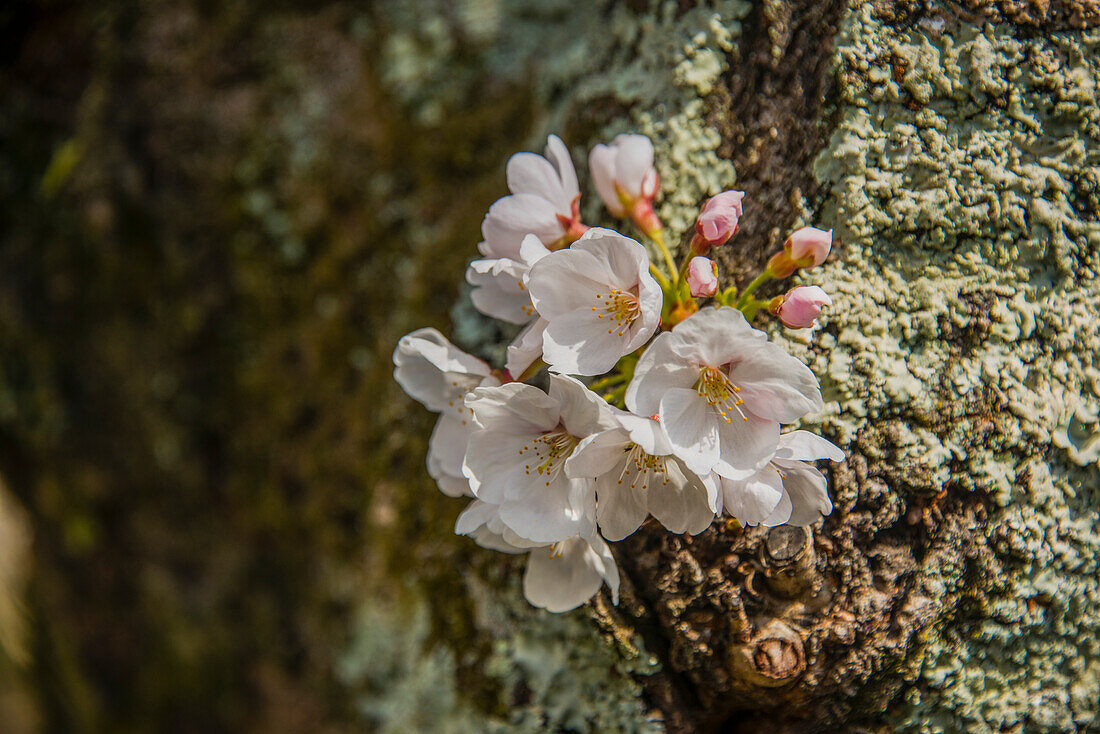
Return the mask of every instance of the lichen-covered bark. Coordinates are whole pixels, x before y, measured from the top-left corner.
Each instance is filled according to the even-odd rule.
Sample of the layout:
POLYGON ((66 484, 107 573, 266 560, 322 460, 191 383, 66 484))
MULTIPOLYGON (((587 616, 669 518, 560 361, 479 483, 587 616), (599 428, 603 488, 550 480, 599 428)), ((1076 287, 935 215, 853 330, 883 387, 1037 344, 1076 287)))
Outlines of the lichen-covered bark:
MULTIPOLYGON (((19 683, 0 688, 0 714, 23 730, 376 731, 1083 731, 1096 729, 1100 696, 1098 487, 1100 126, 1097 9, 1081 2, 843 3, 450 1, 302 7, 160 1, 100 9, 95 3, 42 13, 29 3, 0 18, 9 68, 3 72, 3 247, 0 251, 0 468, 34 542, 29 585, 24 586, 29 662, 0 630, 0 673, 19 683), (629 129, 654 137, 665 195, 659 212, 671 231, 686 232, 704 197, 733 186, 749 191, 743 230, 721 256, 727 275, 748 273, 799 223, 835 228, 836 255, 810 277, 835 299, 817 336, 775 334, 821 376, 828 407, 812 424, 850 452, 831 474, 835 512, 809 534, 716 526, 692 539, 647 527, 615 548, 625 573, 623 602, 556 617, 528 608, 518 592, 519 566, 449 534, 458 505, 433 490, 420 466, 431 420, 391 386, 388 357, 397 336, 425 323, 445 328, 464 261, 474 255, 481 214, 503 190, 505 156, 559 131, 580 157, 591 143, 629 129)), ((450 334, 469 348, 499 359, 502 333, 459 300, 450 334)), ((584 220, 613 225, 588 195, 584 220)))

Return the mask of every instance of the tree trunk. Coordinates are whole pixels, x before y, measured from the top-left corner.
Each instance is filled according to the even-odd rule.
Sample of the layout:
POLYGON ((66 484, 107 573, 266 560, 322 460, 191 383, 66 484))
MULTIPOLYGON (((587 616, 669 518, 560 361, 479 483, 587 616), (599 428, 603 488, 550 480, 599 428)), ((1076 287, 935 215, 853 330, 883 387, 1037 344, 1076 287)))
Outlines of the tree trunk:
MULTIPOLYGON (((2 20, 7 46, 1 187, 6 230, 0 256, 0 468, 33 533, 29 644, 12 646, 0 628, 0 671, 21 670, 26 686, 0 689, 0 716, 28 730, 518 732, 1100 731, 1100 424, 1100 104, 1100 8, 1092 0, 921 2, 570 2, 443 0, 298 7, 163 0, 108 8, 20 5, 2 20), (584 611, 555 616, 528 609, 517 588, 522 567, 450 534, 460 504, 435 493, 421 467, 431 420, 391 385, 389 355, 398 336, 426 322, 447 329, 469 348, 498 359, 506 334, 474 313, 457 289, 485 210, 504 191, 503 161, 557 131, 579 156, 594 143, 631 129, 655 139, 664 196, 658 211, 670 231, 687 233, 702 200, 728 187, 747 191, 742 229, 720 256, 724 276, 744 282, 799 224, 834 228, 834 256, 804 276, 834 298, 821 330, 812 336, 774 333, 821 378, 827 408, 810 426, 842 445, 849 457, 830 472, 834 513, 813 528, 742 529, 719 522, 693 539, 648 526, 613 547, 625 576, 618 608, 602 595, 584 611)), ((613 226, 587 187, 583 218, 613 226)))

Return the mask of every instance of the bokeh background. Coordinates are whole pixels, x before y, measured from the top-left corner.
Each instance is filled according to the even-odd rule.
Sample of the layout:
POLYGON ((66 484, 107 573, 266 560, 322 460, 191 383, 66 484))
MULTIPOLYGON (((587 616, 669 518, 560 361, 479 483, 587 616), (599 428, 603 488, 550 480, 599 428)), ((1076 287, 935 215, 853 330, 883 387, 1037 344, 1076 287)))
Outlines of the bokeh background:
MULTIPOLYGON (((536 118, 521 68, 503 76, 488 69, 489 39, 458 31, 478 25, 440 13, 453 5, 165 0, 126 2, 18 0, 0 8, 0 543, 0 727, 10 734, 37 731, 228 732, 359 731, 394 717, 363 703, 387 675, 384 659, 368 675, 355 673, 355 628, 374 624, 361 610, 365 599, 402 617, 406 597, 462 600, 456 573, 477 551, 450 533, 459 506, 433 490, 422 463, 432 417, 402 395, 391 379, 390 354, 399 335, 426 324, 447 330, 465 262, 475 251, 483 211, 505 191, 503 164, 528 141, 536 118), (450 59, 445 101, 431 104, 393 92, 431 70, 414 68, 421 51, 450 59)), ((422 637, 461 637, 464 615, 441 606, 407 616, 422 637)), ((384 648, 359 650, 367 658, 389 655, 384 648)), ((458 672, 478 665, 476 649, 458 672)))

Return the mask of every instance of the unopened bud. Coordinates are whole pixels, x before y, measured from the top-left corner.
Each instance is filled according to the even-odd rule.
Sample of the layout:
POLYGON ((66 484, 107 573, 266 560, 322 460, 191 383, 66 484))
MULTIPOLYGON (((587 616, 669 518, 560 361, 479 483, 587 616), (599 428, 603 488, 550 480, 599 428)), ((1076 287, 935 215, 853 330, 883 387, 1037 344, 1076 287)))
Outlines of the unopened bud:
POLYGON ((807 226, 799 229, 792 233, 785 244, 785 248, 791 259, 800 267, 815 267, 821 265, 825 260, 830 252, 832 240, 832 230, 827 231, 807 226))
POLYGON ((703 257, 694 257, 689 263, 687 271, 687 280, 691 295, 696 298, 711 297, 718 291, 717 265, 712 261, 703 257))
POLYGON ((691 244, 693 253, 705 254, 710 248, 724 244, 737 232, 739 219, 743 212, 742 201, 745 193, 740 191, 725 191, 711 198, 704 204, 695 226, 695 234, 691 244))
POLYGON ((653 164, 654 152, 652 143, 646 136, 635 134, 617 136, 610 145, 595 145, 589 156, 589 165, 594 184, 607 209, 615 216, 632 219, 638 227, 650 237, 657 238, 663 228, 651 205, 659 190, 659 177, 653 164))
POLYGON ((794 288, 782 297, 778 297, 769 304, 769 310, 774 314, 779 317, 783 324, 791 328, 810 328, 816 326, 816 319, 820 314, 823 307, 831 304, 831 299, 824 290, 817 286, 800 286, 794 288))

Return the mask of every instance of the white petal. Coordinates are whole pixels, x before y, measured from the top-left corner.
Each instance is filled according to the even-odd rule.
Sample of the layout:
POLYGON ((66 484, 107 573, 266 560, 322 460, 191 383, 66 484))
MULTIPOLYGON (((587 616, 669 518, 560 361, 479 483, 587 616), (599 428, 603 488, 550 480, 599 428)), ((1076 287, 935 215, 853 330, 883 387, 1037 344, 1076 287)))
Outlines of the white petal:
POLYGON ((547 323, 544 319, 538 318, 522 330, 508 347, 505 367, 511 376, 519 378, 536 360, 542 358, 543 348, 543 334, 547 323))
POLYGON ((525 466, 521 452, 524 447, 539 434, 518 434, 478 428, 471 434, 463 464, 463 474, 469 479, 472 492, 481 500, 495 504, 501 504, 512 499, 520 499, 534 488, 535 481, 525 466))
POLYGON ((424 327, 401 338, 393 354, 393 361, 395 365, 394 378, 406 393, 429 409, 438 412, 446 410, 459 400, 465 392, 475 386, 491 373, 489 366, 480 360, 463 352, 448 341, 435 329, 424 327))
POLYGON ((660 420, 666 431, 671 446, 676 456, 682 459, 690 470, 700 475, 710 473, 719 459, 718 429, 706 403, 695 391, 681 388, 668 389, 661 399, 659 408, 660 420))
POLYGON ((783 485, 791 500, 792 510, 788 524, 804 527, 812 524, 822 517, 831 513, 833 506, 828 495, 826 478, 813 465, 800 462, 792 462, 780 461, 779 466, 785 475, 783 485))
POLYGON ((593 495, 589 480, 572 480, 562 472, 547 485, 541 481, 536 482, 532 491, 527 492, 521 501, 509 501, 501 505, 500 518, 504 524, 520 536, 536 543, 552 543, 574 536, 584 528, 590 503, 583 495, 593 495))
POLYGON ((650 481, 647 501, 649 512, 671 532, 695 535, 708 528, 715 518, 714 500, 707 488, 700 479, 674 460, 668 460, 666 464, 669 482, 650 481))
POLYGON ((624 472, 624 464, 620 450, 620 461, 607 473, 596 481, 597 504, 596 509, 596 518, 603 536, 609 541, 618 541, 632 534, 645 520, 648 515, 647 497, 636 484, 637 472, 624 472))
POLYGON ((738 481, 722 479, 720 483, 723 494, 723 505, 726 513, 732 516, 744 525, 756 525, 769 518, 779 504, 784 495, 781 476, 775 467, 769 466, 747 480, 738 481))
POLYGON ((708 501, 708 505, 712 511, 716 515, 722 511, 721 492, 719 485, 721 478, 712 472, 712 473, 698 477, 706 490, 708 501))
POLYGON ((569 200, 570 208, 574 198, 580 195, 579 185, 575 168, 567 148, 558 136, 550 134, 545 151, 546 158, 553 163, 559 175, 562 190, 569 200))
POLYGON ((555 209, 557 213, 568 217, 570 213, 572 197, 567 195, 563 189, 560 176, 555 168, 547 159, 533 153, 516 153, 508 161, 506 172, 509 189, 515 194, 528 194, 538 196, 548 201, 555 209))
POLYGON ((734 412, 727 421, 719 416, 716 422, 720 441, 719 458, 712 469, 720 475, 732 479, 740 479, 750 476, 765 466, 774 455, 779 437, 779 425, 772 421, 761 420, 749 413, 743 418, 734 412))
POLYGON ((641 195, 642 183, 647 174, 653 169, 654 151, 652 143, 647 136, 634 134, 616 136, 613 145, 617 150, 615 162, 615 178, 632 196, 637 197, 641 195))
POLYGON ((797 420, 809 413, 820 411, 823 406, 820 390, 816 376, 800 361, 788 354, 776 344, 766 343, 747 353, 731 365, 730 380, 741 388, 740 397, 745 401, 744 408, 761 418, 787 424, 797 420))
POLYGON ((467 505, 457 518, 454 531, 459 535, 467 535, 486 525, 498 512, 498 506, 475 499, 467 505))
POLYGON ((464 476, 462 469, 468 440, 473 424, 463 425, 459 419, 444 413, 436 423, 430 439, 427 461, 429 474, 435 479, 441 491, 449 496, 472 496, 468 482, 464 476))
POLYGON ((526 552, 529 550, 527 546, 517 546, 510 544, 505 537, 493 532, 487 528, 482 527, 468 535, 481 547, 490 550, 512 554, 517 554, 526 552))
POLYGON ((467 269, 466 279, 474 288, 470 295, 474 306, 483 314, 515 324, 528 324, 536 315, 524 282, 528 268, 524 263, 504 258, 474 260, 467 269))
POLYGON ((588 162, 593 182, 601 199, 610 213, 617 217, 624 217, 627 213, 618 198, 614 185, 616 152, 610 147, 599 143, 592 150, 589 155, 588 162))
POLYGON ((766 527, 775 527, 781 525, 788 524, 793 509, 791 496, 785 491, 776 507, 760 524, 766 527))
POLYGON ((673 338, 669 348, 682 358, 697 365, 723 366, 755 346, 765 342, 767 338, 764 333, 752 328, 739 310, 729 307, 705 308, 675 326, 672 331, 673 338))
POLYGON ((619 348, 623 355, 632 353, 646 344, 660 325, 660 301, 655 302, 641 303, 642 307, 641 313, 631 324, 622 338, 624 344, 619 348))
POLYGON ((469 481, 466 477, 461 475, 455 476, 442 474, 438 476, 433 476, 439 490, 445 495, 451 497, 474 497, 469 481))
POLYGON ((630 441, 638 445, 648 454, 652 456, 665 456, 673 452, 664 429, 658 421, 623 411, 617 410, 613 413, 617 421, 627 433, 630 441))
POLYGON ((529 385, 514 382, 494 387, 479 387, 469 392, 465 399, 465 407, 469 409, 478 424, 499 431, 526 434, 540 433, 551 430, 557 426, 559 419, 558 402, 539 389, 529 385))
POLYGON ((529 194, 517 194, 501 198, 491 206, 482 224, 482 231, 485 243, 482 253, 491 257, 503 257, 515 260, 520 259, 520 249, 523 238, 529 234, 534 234, 545 243, 552 243, 561 238, 563 232, 554 206, 543 198, 529 194))
POLYGON ((586 562, 598 572, 611 591, 613 604, 618 605, 620 579, 617 565, 608 545, 597 536, 586 537, 590 547, 586 555, 586 562))
MULTIPOLYGON (((612 230, 601 228, 591 228, 570 247, 570 251, 584 251, 589 253, 604 266, 598 279, 622 290, 629 290, 638 284, 640 274, 648 271, 649 259, 644 247, 639 243, 612 230), (609 277, 604 279, 603 272, 609 277)), ((588 273, 591 277, 596 278, 595 273, 588 273)))
POLYGON ((602 579, 594 564, 586 556, 590 551, 589 544, 578 538, 565 542, 559 556, 550 548, 535 549, 531 552, 524 578, 524 593, 530 603, 553 612, 564 612, 576 608, 594 596, 601 586, 602 579))
POLYGON ((629 438, 621 428, 612 428, 591 435, 583 439, 575 448, 563 467, 568 475, 574 478, 587 478, 594 479, 607 473, 621 462, 625 450, 631 442, 629 438))
POLYGON ((660 316, 663 303, 663 293, 660 286, 649 272, 647 263, 639 273, 638 290, 639 304, 642 310, 642 316, 639 320, 642 329, 649 329, 651 334, 660 323, 660 316))
POLYGON ((526 235, 521 243, 520 250, 520 259, 528 268, 551 252, 536 235, 526 235))
POLYGON ((606 402, 580 382, 574 378, 550 372, 549 396, 558 402, 560 419, 566 430, 575 437, 582 438, 616 426, 610 407, 606 402))
POLYGON ((776 458, 789 460, 812 461, 820 459, 828 459, 839 462, 846 458, 844 452, 838 447, 826 439, 809 431, 797 430, 780 436, 776 458))
POLYGON ((498 533, 491 530, 489 524, 497 511, 497 507, 474 499, 463 511, 457 520, 455 530, 456 534, 470 536, 479 546, 492 550, 513 554, 525 552, 528 548, 514 546, 498 533))
POLYGON ((698 367, 693 366, 672 352, 670 348, 671 335, 666 332, 658 335, 646 350, 636 366, 634 376, 625 394, 625 402, 630 411, 641 416, 657 415, 661 398, 672 388, 691 388, 699 378, 700 374, 698 367))
POLYGON ((606 296, 610 290, 606 280, 607 264, 586 250, 569 248, 550 253, 531 266, 526 284, 536 308, 543 317, 551 320, 555 317, 582 307, 589 309, 597 305, 597 294, 606 296))
POLYGON ((612 329, 610 334, 605 320, 600 320, 588 306, 550 318, 543 337, 544 359, 557 370, 566 373, 580 375, 598 375, 609 371, 625 353, 629 353, 625 348, 625 338, 612 329))

